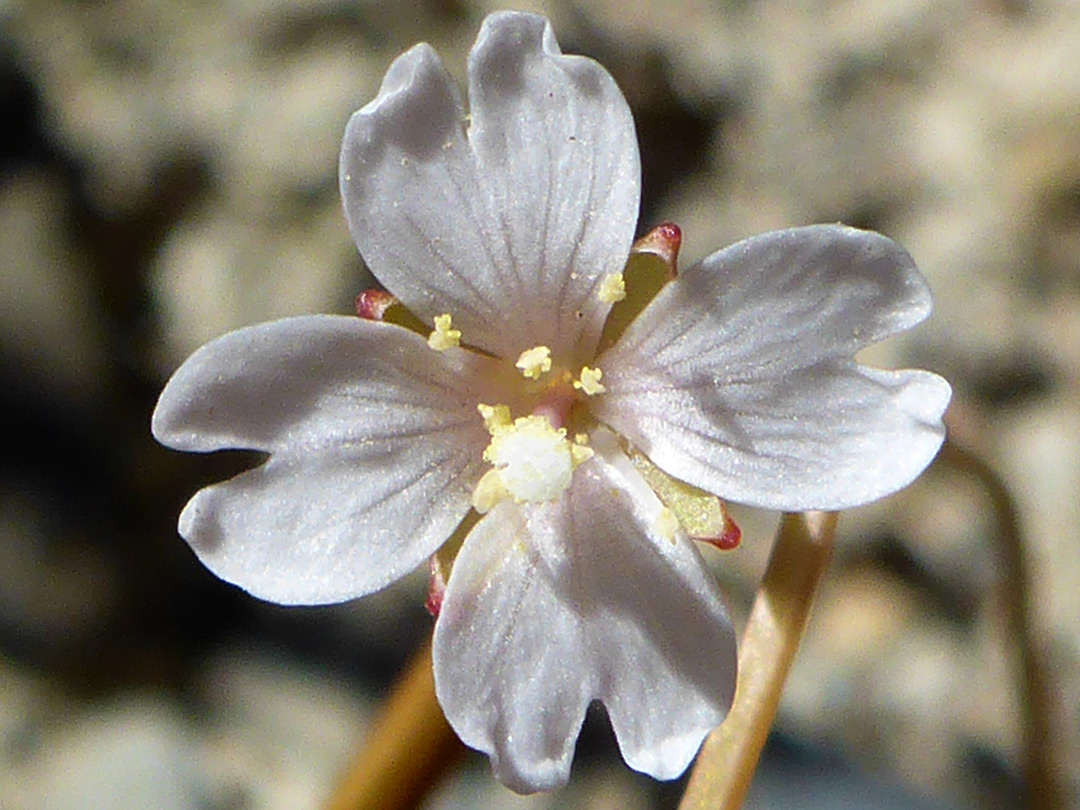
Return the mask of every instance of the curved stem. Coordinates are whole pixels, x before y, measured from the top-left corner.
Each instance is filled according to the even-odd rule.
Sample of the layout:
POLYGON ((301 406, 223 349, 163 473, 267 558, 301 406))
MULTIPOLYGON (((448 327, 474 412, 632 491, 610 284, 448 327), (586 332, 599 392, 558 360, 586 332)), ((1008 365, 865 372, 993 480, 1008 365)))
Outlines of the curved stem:
POLYGON ((404 810, 418 806, 439 775, 455 762, 463 749, 446 720, 436 700, 430 640, 413 657, 382 708, 361 751, 340 780, 335 791, 325 806, 325 810, 404 810))
POLYGON ((988 463, 950 438, 943 447, 939 459, 946 464, 977 479, 990 497, 998 529, 996 539, 1002 574, 1000 585, 1005 608, 1008 633, 1015 640, 1021 673, 1022 728, 1024 757, 1023 768, 1026 791, 1025 806, 1033 810, 1056 810, 1064 807, 1064 791, 1057 779, 1052 753, 1053 738, 1051 701, 1044 665, 1033 634, 1028 569, 1016 503, 1004 481, 988 463))
POLYGON ((726 719, 707 739, 697 759, 679 810, 737 810, 742 804, 777 711, 784 684, 805 628, 816 590, 831 557, 838 515, 833 513, 784 514, 764 577, 756 597, 739 654, 739 675, 733 707, 726 719))

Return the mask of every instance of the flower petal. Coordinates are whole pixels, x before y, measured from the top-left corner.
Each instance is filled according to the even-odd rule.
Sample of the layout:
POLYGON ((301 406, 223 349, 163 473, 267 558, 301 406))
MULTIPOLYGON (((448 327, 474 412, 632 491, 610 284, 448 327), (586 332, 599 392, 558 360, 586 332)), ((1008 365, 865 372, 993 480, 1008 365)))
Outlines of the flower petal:
POLYGON ((272 453, 265 465, 198 492, 181 513, 179 529, 201 559, 214 573, 262 598, 285 604, 314 604, 346 600, 378 589, 415 568, 445 540, 468 510, 471 492, 482 471, 481 456, 488 437, 476 412, 476 393, 465 388, 481 384, 491 360, 463 350, 431 351, 422 338, 397 326, 337 316, 297 317, 242 329, 207 344, 188 359, 167 384, 153 416, 152 432, 161 443, 189 452, 243 447, 272 453))
POLYGON ((455 562, 435 632, 434 651, 437 694, 447 717, 464 742, 489 754, 498 779, 519 792, 553 788, 567 781, 573 749, 589 701, 598 698, 605 704, 625 760, 632 767, 664 780, 679 776, 696 753, 704 736, 724 718, 733 697, 736 668, 735 635, 715 584, 692 543, 680 531, 669 541, 654 531, 661 505, 606 431, 593 439, 597 454, 576 471, 573 484, 560 501, 538 505, 500 504, 473 529, 455 562))
POLYGON ((909 328, 926 318, 931 310, 930 292, 907 252, 881 235, 840 226, 824 225, 768 233, 738 243, 693 266, 660 293, 616 345, 600 359, 608 392, 593 403, 597 416, 616 429, 668 473, 731 500, 783 510, 840 509, 875 500, 908 484, 933 459, 945 435, 941 418, 952 392, 943 378, 921 371, 883 372, 860 367, 850 359, 858 349, 909 328))
POLYGON ((375 276, 427 323, 441 313, 451 313, 466 342, 508 358, 536 345, 548 345, 554 353, 577 352, 582 363, 594 346, 607 308, 592 292, 606 274, 621 271, 632 241, 639 201, 639 161, 632 119, 621 93, 603 67, 584 57, 562 55, 547 20, 533 14, 506 12, 487 17, 470 57, 471 129, 466 133, 466 118, 453 83, 429 45, 416 46, 393 63, 375 100, 354 114, 348 125, 341 153, 341 189, 352 234, 375 276))

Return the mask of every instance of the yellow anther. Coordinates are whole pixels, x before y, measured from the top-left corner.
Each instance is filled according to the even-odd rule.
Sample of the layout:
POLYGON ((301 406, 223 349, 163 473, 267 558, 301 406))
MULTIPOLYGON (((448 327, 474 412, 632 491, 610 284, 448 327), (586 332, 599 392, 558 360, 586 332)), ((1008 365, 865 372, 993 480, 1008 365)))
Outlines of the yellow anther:
POLYGON ((475 489, 472 496, 472 505, 478 513, 485 514, 509 495, 498 469, 492 469, 482 476, 475 489))
POLYGON ((512 424, 509 407, 503 404, 499 404, 492 406, 481 403, 477 405, 477 409, 484 421, 485 427, 490 434, 494 435, 498 430, 508 427, 512 424))
POLYGON ((589 436, 585 433, 577 433, 574 437, 575 444, 582 445, 587 445, 589 442, 589 436))
POLYGON ((674 543, 680 524, 678 519, 673 511, 667 507, 663 507, 660 512, 655 522, 654 527, 655 531, 662 537, 674 543))
POLYGON ((575 442, 570 447, 572 469, 576 469, 580 465, 594 456, 595 452, 592 448, 582 443, 575 442))
POLYGON ((613 304, 626 298, 627 294, 624 277, 622 273, 614 273, 606 276, 600 284, 598 292, 598 296, 602 302, 609 304, 613 304))
POLYGON ((515 365, 520 370, 526 378, 536 380, 544 373, 551 370, 552 365, 550 348, 540 345, 522 352, 515 365))
POLYGON ((592 396, 606 391, 606 387, 602 385, 600 381, 603 375, 602 371, 598 368, 593 369, 586 366, 582 368, 580 379, 573 382, 573 387, 584 392, 587 396, 592 396))
POLYGON ((461 331, 451 328, 451 314, 443 314, 435 317, 434 322, 435 328, 428 337, 428 346, 435 350, 443 351, 460 345, 461 331))

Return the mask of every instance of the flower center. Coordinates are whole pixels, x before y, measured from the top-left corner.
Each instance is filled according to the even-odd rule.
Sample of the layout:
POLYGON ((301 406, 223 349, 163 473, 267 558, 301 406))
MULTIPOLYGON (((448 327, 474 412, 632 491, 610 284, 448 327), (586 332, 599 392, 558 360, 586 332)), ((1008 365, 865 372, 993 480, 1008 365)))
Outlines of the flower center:
MULTIPOLYGON (((576 377, 569 366, 557 362, 548 346, 537 345, 520 353, 513 366, 517 384, 504 391, 517 408, 530 414, 515 419, 508 404, 477 405, 491 439, 482 456, 492 466, 476 484, 471 501, 477 513, 484 514, 509 497, 518 503, 542 503, 557 499, 570 485, 574 470, 595 454, 588 444, 588 400, 606 392, 601 368, 583 366, 576 377)), ((597 286, 597 298, 611 307, 601 337, 601 348, 613 344, 660 289, 675 277, 675 260, 682 235, 674 225, 662 225, 636 244, 623 273, 610 273, 597 286)), ((726 550, 737 547, 741 534, 718 497, 669 476, 632 447, 626 448, 636 468, 664 505, 654 527, 658 534, 673 541, 680 526, 692 537, 726 550)), ((358 316, 395 323, 427 337, 428 345, 437 352, 461 348, 462 332, 454 328, 449 312, 434 318, 432 331, 388 293, 367 290, 356 299, 358 316)))
MULTIPOLYGON (((574 469, 593 455, 585 434, 577 434, 572 441, 567 438, 566 421, 581 389, 580 381, 570 384, 571 374, 560 371, 541 387, 532 414, 512 420, 509 406, 480 404, 478 410, 492 438, 483 455, 483 459, 494 466, 479 481, 473 495, 473 506, 479 513, 486 513, 507 496, 519 503, 542 503, 556 499, 569 487, 574 469)), ((551 371, 552 363, 548 347, 539 346, 522 353, 515 365, 530 387, 551 371)))
POLYGON ((481 403, 477 408, 493 438, 482 456, 494 467, 482 477, 474 492, 473 503, 478 512, 485 513, 506 497, 511 497, 517 502, 541 503, 555 499, 570 486, 573 469, 593 455, 593 451, 585 445, 586 437, 582 435, 570 442, 565 427, 555 428, 547 416, 535 414, 510 421, 509 410, 505 405, 489 406, 481 403))
MULTIPOLYGON (((564 367, 555 368, 549 347, 538 345, 521 353, 514 364, 520 375, 523 400, 533 402, 530 415, 512 419, 510 407, 504 404, 478 404, 478 411, 491 438, 482 458, 493 466, 479 481, 473 493, 472 502, 477 512, 483 515, 504 499, 510 498, 519 503, 544 503, 558 498, 570 485, 574 469, 595 453, 589 446, 587 433, 576 433, 571 441, 567 436, 567 425, 576 402, 605 392, 600 368, 583 367, 577 379, 564 367)), ((453 328, 450 314, 434 317, 434 330, 429 333, 428 345, 437 352, 460 347, 462 332, 453 328)), ((621 275, 615 275, 607 285, 618 298, 621 275)))

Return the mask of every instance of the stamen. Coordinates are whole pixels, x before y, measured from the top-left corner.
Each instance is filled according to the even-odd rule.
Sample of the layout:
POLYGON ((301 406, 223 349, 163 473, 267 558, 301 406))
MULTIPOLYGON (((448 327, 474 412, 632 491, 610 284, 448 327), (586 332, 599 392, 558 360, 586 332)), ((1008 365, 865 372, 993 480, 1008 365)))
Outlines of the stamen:
POLYGON ((676 262, 682 234, 676 225, 665 223, 634 243, 626 264, 622 272, 626 295, 612 306, 605 323, 598 348, 599 353, 614 344, 638 315, 658 293, 661 288, 676 277, 676 262))
POLYGON ((491 406, 482 403, 477 406, 478 411, 484 420, 485 426, 489 433, 494 436, 497 431, 502 428, 509 427, 512 423, 509 407, 503 404, 499 404, 491 406))
POLYGON ((680 525, 678 518, 672 510, 663 506, 654 524, 654 528, 659 535, 673 543, 675 542, 676 534, 680 525))
POLYGON ((550 371, 552 364, 550 349, 546 346, 541 345, 522 352, 515 365, 527 379, 537 380, 543 373, 550 371))
POLYGON ((435 329, 430 334, 428 338, 428 346, 437 351, 443 351, 460 345, 461 331, 451 328, 451 314, 443 314, 435 317, 434 322, 435 329))
POLYGON ((594 456, 595 452, 592 448, 575 440, 575 443, 570 446, 572 469, 576 469, 580 465, 594 456))
POLYGON ((573 387, 584 392, 587 396, 592 396, 606 391, 606 387, 599 383, 603 375, 602 371, 598 368, 593 369, 586 366, 582 368, 580 379, 573 382, 573 387))
POLYGON ((738 530, 728 515, 723 503, 718 497, 668 475, 653 464, 646 456, 635 449, 630 447, 628 454, 635 467, 666 507, 670 509, 680 524, 692 538, 711 543, 721 548, 733 548, 738 545, 738 530))
POLYGON ((472 498, 472 506, 479 514, 485 514, 510 495, 503 483, 498 469, 492 469, 483 475, 474 490, 472 498))
POLYGON ((606 276, 601 283, 598 292, 598 296, 602 302, 609 304, 613 304, 626 298, 627 294, 624 277, 622 273, 614 273, 606 276))

